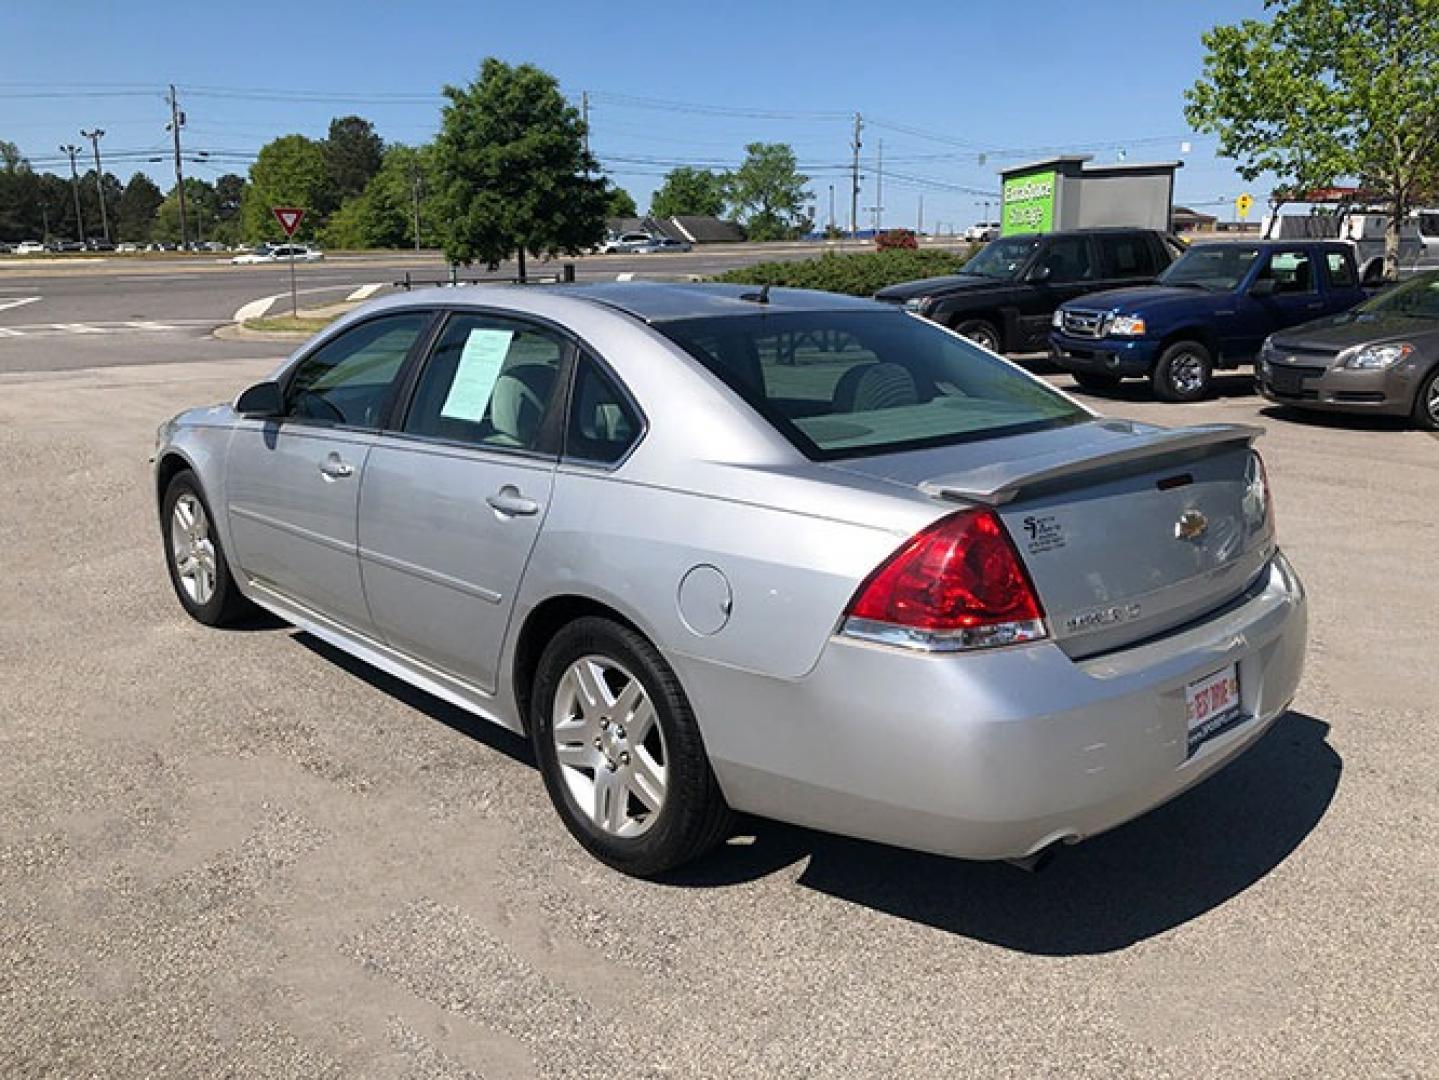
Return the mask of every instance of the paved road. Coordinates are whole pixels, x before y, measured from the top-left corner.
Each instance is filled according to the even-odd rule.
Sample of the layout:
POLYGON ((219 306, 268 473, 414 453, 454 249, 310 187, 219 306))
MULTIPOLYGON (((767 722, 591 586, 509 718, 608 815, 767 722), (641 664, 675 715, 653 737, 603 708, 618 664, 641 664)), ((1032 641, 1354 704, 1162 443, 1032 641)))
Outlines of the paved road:
MULTIPOLYGON (((244 306, 274 297, 273 312, 284 313, 289 303, 290 278, 288 266, 235 267, 217 258, 149 261, 125 259, 28 262, 0 261, 0 373, 33 370, 75 370, 133 362, 158 363, 187 362, 201 355, 234 358, 255 356, 255 345, 247 343, 202 344, 217 326, 231 321, 244 306), (110 343, 112 336, 128 339, 121 345, 110 343)), ((374 256, 341 256, 296 267, 300 305, 317 306, 343 300, 361 290, 364 296, 384 294, 408 274, 418 283, 448 280, 448 269, 433 255, 390 253, 374 256)), ((823 247, 812 244, 704 246, 691 253, 630 256, 598 256, 575 259, 579 280, 605 280, 620 275, 709 275, 762 260, 808 257, 823 247)), ((492 275, 479 269, 462 276, 504 277, 516 271, 504 264, 492 275)), ((553 274, 558 262, 531 264, 532 274, 553 274)))
POLYGON ((929 858, 761 822, 711 861, 662 885, 624 880, 582 854, 551 813, 525 744, 280 626, 222 634, 188 622, 171 596, 160 560, 146 462, 156 422, 186 404, 224 398, 268 368, 278 354, 226 360, 223 344, 196 338, 194 362, 150 365, 140 336, 95 338, 114 363, 101 370, 0 374, 0 856, 0 1058, 5 1076, 542 1077, 1421 1077, 1439 1060, 1436 970, 1439 852, 1433 644, 1438 639, 1439 441, 1391 424, 1276 419, 1234 379, 1219 400, 1188 408, 1154 406, 1136 392, 1106 403, 1109 412, 1148 419, 1262 421, 1284 543, 1310 585, 1313 619, 1310 664, 1294 712, 1246 756, 1202 787, 1134 824, 1066 852, 1043 874, 929 858))

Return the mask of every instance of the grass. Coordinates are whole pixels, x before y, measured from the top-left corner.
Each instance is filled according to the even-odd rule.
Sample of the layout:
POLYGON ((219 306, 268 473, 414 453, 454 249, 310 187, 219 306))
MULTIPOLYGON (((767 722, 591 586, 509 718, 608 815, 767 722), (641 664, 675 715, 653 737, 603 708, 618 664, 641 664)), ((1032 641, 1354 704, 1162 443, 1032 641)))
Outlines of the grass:
POLYGON ((242 323, 245 329, 268 332, 279 332, 312 334, 328 326, 338 316, 286 316, 251 319, 242 323))

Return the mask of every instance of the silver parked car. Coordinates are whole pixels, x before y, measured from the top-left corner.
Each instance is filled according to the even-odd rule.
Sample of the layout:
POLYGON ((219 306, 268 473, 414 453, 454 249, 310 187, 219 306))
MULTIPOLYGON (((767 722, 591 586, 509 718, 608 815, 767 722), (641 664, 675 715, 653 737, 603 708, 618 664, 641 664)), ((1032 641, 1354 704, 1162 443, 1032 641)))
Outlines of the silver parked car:
POLYGON ((168 567, 181 604, 204 624, 228 624, 256 604, 389 673, 532 739, 549 794, 569 830, 593 855, 631 874, 656 874, 698 855, 724 836, 733 809, 931 852, 981 859, 1020 858, 1115 827, 1198 782, 1253 743, 1288 706, 1300 678, 1307 629, 1304 590, 1276 544, 1267 484, 1250 428, 1219 425, 1174 430, 1106 419, 952 332, 890 305, 803 291, 637 283, 574 287, 482 287, 414 292, 373 302, 342 319, 234 402, 182 413, 159 429, 155 479, 168 567))

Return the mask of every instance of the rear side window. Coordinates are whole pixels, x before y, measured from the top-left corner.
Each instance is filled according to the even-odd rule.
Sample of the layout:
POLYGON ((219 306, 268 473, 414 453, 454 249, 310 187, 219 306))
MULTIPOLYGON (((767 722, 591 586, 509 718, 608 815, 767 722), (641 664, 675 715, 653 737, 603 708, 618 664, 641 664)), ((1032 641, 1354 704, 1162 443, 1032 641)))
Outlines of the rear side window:
POLYGON ((1107 277, 1149 277, 1157 274, 1158 268, 1154 262, 1154 256, 1147 237, 1142 235, 1101 235, 1096 238, 1107 277))
POLYGON ((403 429, 406 433, 495 448, 538 450, 567 345, 559 336, 523 323, 483 316, 459 315, 450 319, 422 371, 403 429))
POLYGON ((286 416, 307 421, 361 427, 376 427, 382 422, 397 373, 429 320, 429 313, 415 312, 370 320, 340 334, 299 362, 288 383, 286 394, 286 416))
POLYGON ((604 464, 612 464, 622 459, 639 437, 642 423, 636 411, 614 381, 591 357, 581 357, 576 375, 565 439, 565 456, 574 460, 604 464))
POLYGON ((1327 252, 1325 256, 1329 282, 1331 286, 1337 288, 1352 287, 1357 284, 1356 274, 1353 266, 1342 252, 1327 252))
POLYGON ((660 323, 656 326, 729 386, 808 457, 823 460, 953 443, 1069 424, 1088 419, 1089 414, 1013 366, 986 353, 959 336, 917 317, 890 311, 831 311, 744 315, 660 323))

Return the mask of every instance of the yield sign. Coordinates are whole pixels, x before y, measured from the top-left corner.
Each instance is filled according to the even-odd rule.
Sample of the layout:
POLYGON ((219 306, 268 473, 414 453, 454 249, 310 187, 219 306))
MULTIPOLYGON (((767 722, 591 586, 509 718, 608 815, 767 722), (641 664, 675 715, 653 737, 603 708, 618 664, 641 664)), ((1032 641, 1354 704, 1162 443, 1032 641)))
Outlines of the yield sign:
POLYGON ((292 207, 276 207, 271 209, 282 228, 287 238, 293 237, 301 222, 305 213, 304 209, 292 207))

